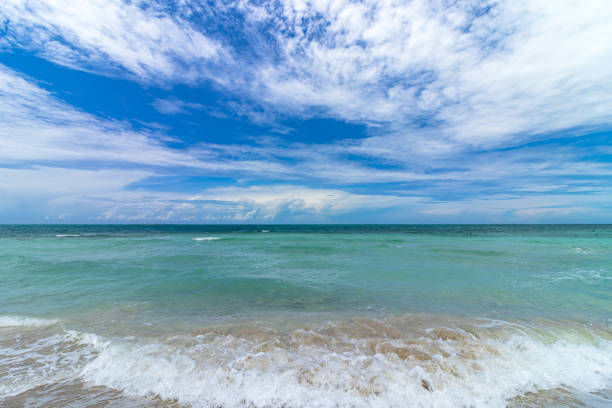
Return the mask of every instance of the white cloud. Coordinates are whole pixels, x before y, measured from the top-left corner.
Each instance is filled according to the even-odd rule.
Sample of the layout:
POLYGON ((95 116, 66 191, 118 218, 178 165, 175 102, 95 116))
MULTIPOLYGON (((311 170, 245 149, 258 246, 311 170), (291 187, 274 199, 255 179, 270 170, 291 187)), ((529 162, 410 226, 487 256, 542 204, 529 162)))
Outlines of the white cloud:
POLYGON ((189 165, 194 160, 183 153, 164 148, 152 135, 132 131, 129 126, 123 123, 99 119, 62 102, 46 91, 14 72, 0 65, 0 115, 2 122, 0 130, 0 140, 2 144, 0 151, 0 160, 6 164, 61 161, 69 160, 112 161, 166 166, 171 165, 189 165))
POLYGON ((381 209, 415 201, 410 197, 400 197, 389 195, 355 194, 337 189, 308 188, 303 186, 283 185, 265 185, 266 186, 236 187, 223 187, 210 189, 203 193, 191 198, 195 200, 211 200, 234 203, 239 203, 249 206, 259 217, 272 220, 282 211, 287 211, 292 213, 307 212, 326 215, 334 215, 359 210, 381 209))
POLYGON ((171 115, 188 113, 190 109, 195 109, 200 110, 205 108, 202 104, 187 102, 175 98, 163 99, 158 99, 160 98, 154 100, 152 104, 155 109, 159 112, 166 115, 171 115))
POLYGON ((307 1, 285 0, 280 7, 247 5, 248 10, 265 10, 266 20, 258 19, 252 24, 273 34, 279 56, 254 67, 254 93, 259 101, 280 111, 306 116, 324 115, 343 120, 370 123, 386 123, 391 133, 366 141, 366 147, 374 154, 391 143, 402 147, 395 155, 404 154, 413 143, 421 153, 437 154, 438 150, 492 147, 536 139, 552 132, 583 127, 604 128, 612 126, 612 49, 605 40, 612 37, 612 3, 604 0, 550 2, 545 0, 522 1, 458 2, 416 0, 408 2, 391 0, 341 1, 307 1), (425 130, 418 125, 424 121, 430 124, 425 130))
POLYGON ((225 157, 208 157, 185 150, 173 149, 164 145, 167 136, 146 131, 135 131, 130 124, 99 118, 67 104, 22 76, 0 64, 0 115, 2 125, 0 129, 0 163, 7 165, 43 164, 71 162, 73 167, 78 163, 90 166, 116 164, 153 166, 159 168, 182 167, 191 168, 194 173, 217 172, 248 172, 272 174, 284 174, 289 171, 279 163, 256 162, 249 160, 232 160, 225 157))
POLYGON ((284 185, 208 188, 195 194, 128 188, 131 184, 151 175, 140 171, 122 170, 91 170, 39 167, 30 169, 0 169, 0 194, 4 197, 0 201, 0 207, 5 215, 2 221, 11 221, 7 216, 15 211, 20 212, 18 206, 25 202, 34 206, 38 215, 56 219, 63 214, 69 214, 78 219, 90 221, 169 221, 218 222, 274 222, 281 218, 290 219, 296 217, 306 220, 331 220, 337 216, 357 211, 381 210, 414 203, 416 198, 385 195, 360 195, 337 189, 313 189, 302 186, 284 185))
POLYGON ((518 216, 523 217, 532 217, 536 218, 543 217, 566 217, 570 215, 573 215, 587 212, 590 209, 583 207, 546 207, 542 208, 531 208, 520 210, 514 211, 513 213, 518 216))
POLYGON ((332 222, 343 217, 348 220, 366 222, 379 222, 383 220, 406 222, 422 222, 446 220, 461 220, 469 222, 492 222, 557 220, 570 216, 590 217, 597 220, 606 220, 606 207, 612 201, 612 191, 603 187, 589 195, 559 193, 543 195, 497 194, 460 199, 436 200, 424 191, 416 191, 410 196, 398 194, 360 194, 337 188, 313 188, 297 185, 279 184, 242 187, 216 187, 204 189, 194 193, 163 191, 155 191, 136 186, 144 178, 154 176, 153 172, 126 169, 102 170, 74 169, 51 167, 34 167, 25 169, 0 169, 0 210, 2 222, 16 222, 27 213, 27 222, 49 220, 77 220, 83 222, 275 222, 281 221, 332 222))
POLYGON ((8 41, 13 45, 32 50, 53 61, 65 65, 90 69, 102 68, 106 72, 118 67, 141 79, 148 81, 159 81, 176 80, 191 82, 210 76, 205 74, 207 63, 231 58, 222 45, 177 16, 170 16, 157 9, 156 5, 143 2, 127 2, 119 0, 89 0, 83 1, 41 0, 6 0, 0 7, 0 15, 7 27, 8 41))
POLYGON ((153 175, 154 173, 140 170, 125 170, 111 169, 97 170, 75 169, 39 166, 28 168, 0 168, 0 193, 6 197, 10 195, 41 197, 74 196, 78 197, 93 194, 100 194, 105 195, 122 191, 127 186, 142 179, 153 175))
POLYGON ((83 169, 36 166, 28 168, 0 168, 0 219, 6 223, 20 222, 63 221, 74 220, 80 222, 92 220, 110 205, 116 204, 127 195, 126 189, 129 185, 153 174, 142 170, 116 169, 89 170, 83 169))
POLYGON ((206 189, 194 195, 184 194, 151 193, 140 191, 120 194, 120 199, 106 201, 97 219, 109 221, 145 221, 149 220, 166 221, 215 222, 276 222, 289 220, 307 222, 330 222, 341 219, 364 222, 381 222, 388 220, 395 222, 425 222, 449 220, 464 222, 538 222, 549 220, 558 221, 570 216, 577 216, 587 220, 606 221, 607 210, 603 207, 612 199, 612 192, 608 190, 588 195, 560 194, 529 196, 514 194, 497 194, 485 197, 441 201, 416 193, 412 196, 368 194, 358 194, 338 189, 309 188, 295 185, 264 185, 245 187, 220 187, 206 189))
MULTIPOLYGON (((321 0, 314 1, 284 0, 278 3, 239 1, 206 6, 193 2, 181 2, 172 15, 163 5, 116 0, 77 2, 9 0, 0 9, 7 23, 7 40, 11 45, 32 50, 54 61, 85 69, 98 68, 107 73, 119 66, 141 81, 198 82, 210 80, 241 96, 251 96, 251 103, 280 112, 305 116, 322 115, 350 121, 387 124, 392 135, 373 139, 366 144, 373 153, 391 143, 406 146, 415 142, 422 153, 476 146, 493 147, 551 132, 579 127, 612 127, 612 49, 605 40, 612 37, 612 3, 602 0, 550 2, 546 0, 494 1, 365 0, 360 2, 321 0), (217 23, 249 44, 239 52, 233 49, 231 38, 213 39, 204 31, 217 23), (428 120, 435 133, 414 126, 428 120), (246 17, 241 27, 231 13, 241 13, 246 17)), ((161 99, 155 103, 161 113, 182 113, 189 106, 161 99)))
POLYGON ((445 201, 439 202, 429 201, 418 210, 423 214, 445 217, 456 220, 466 219, 470 222, 539 222, 549 220, 558 221, 570 216, 577 216, 604 223, 610 210, 605 208, 612 199, 612 191, 608 188, 599 192, 587 195, 558 193, 542 195, 526 195, 510 193, 476 197, 460 200, 445 201))
MULTIPOLYGON (((236 176, 250 180, 321 180, 338 185, 361 183, 419 182, 439 183, 449 179, 459 183, 486 181, 494 181, 502 188, 515 189, 510 184, 518 177, 523 177, 522 184, 534 177, 579 177, 585 174, 602 177, 612 175, 612 168, 605 162, 583 160, 588 151, 560 149, 546 149, 507 151, 500 153, 481 153, 476 156, 456 154, 450 157, 447 151, 440 152, 439 159, 428 151, 423 162, 415 152, 406 151, 407 159, 394 155, 402 152, 401 146, 391 144, 385 149, 375 150, 374 155, 391 158, 396 164, 392 167, 373 167, 358 161, 346 159, 345 154, 371 154, 371 139, 361 144, 316 145, 290 144, 285 146, 271 145, 221 145, 205 144, 186 150, 173 149, 163 145, 166 136, 145 131, 135 131, 126 123, 101 119, 72 107, 13 71, 0 66, 0 115, 2 119, 0 161, 6 165, 39 165, 104 167, 110 165, 131 166, 135 165, 162 170, 162 174, 207 174, 236 176)), ((433 149, 437 148, 434 140, 430 145, 433 149)))

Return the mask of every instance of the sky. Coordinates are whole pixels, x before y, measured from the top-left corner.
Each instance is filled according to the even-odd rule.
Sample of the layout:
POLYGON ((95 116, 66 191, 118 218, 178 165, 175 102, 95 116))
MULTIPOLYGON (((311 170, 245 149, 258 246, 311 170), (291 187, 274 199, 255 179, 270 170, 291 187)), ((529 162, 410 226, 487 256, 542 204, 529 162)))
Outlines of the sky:
POLYGON ((3 0, 0 4, 0 223, 612 223, 612 3, 608 0, 478 0, 312 0, 237 1, 3 0))

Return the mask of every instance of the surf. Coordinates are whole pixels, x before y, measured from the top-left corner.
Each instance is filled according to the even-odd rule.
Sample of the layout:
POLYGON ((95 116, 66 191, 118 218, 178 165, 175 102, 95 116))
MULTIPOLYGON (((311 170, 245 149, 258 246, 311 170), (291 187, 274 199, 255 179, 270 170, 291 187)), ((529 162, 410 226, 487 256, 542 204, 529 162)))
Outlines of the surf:
MULTIPOLYGON (((3 341, 0 353, 0 367, 12 364, 14 378, 4 381, 0 393, 7 401, 15 401, 33 389, 66 382, 81 383, 87 390, 102 387, 119 392, 126 398, 156 398, 197 407, 264 407, 279 406, 308 407, 403 406, 407 400, 415 407, 506 407, 543 392, 579 394, 607 390, 612 384, 612 333, 605 327, 595 328, 551 322, 540 325, 529 322, 492 321, 488 319, 472 320, 435 316, 403 316, 384 319, 356 318, 312 325, 289 323, 283 328, 264 323, 203 327, 193 331, 160 337, 138 337, 112 338, 66 329, 61 325, 27 326, 30 342, 15 344, 3 341), (57 354, 53 359, 46 354, 51 348, 57 354)), ((3 326, 4 339, 12 326, 3 326)))

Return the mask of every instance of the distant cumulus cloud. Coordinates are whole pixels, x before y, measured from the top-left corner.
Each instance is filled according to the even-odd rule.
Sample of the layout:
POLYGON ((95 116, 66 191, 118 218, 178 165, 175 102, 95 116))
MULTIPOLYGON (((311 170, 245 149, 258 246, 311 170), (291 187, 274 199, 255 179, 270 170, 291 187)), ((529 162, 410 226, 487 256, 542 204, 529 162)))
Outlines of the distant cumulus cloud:
POLYGON ((409 205, 414 202, 414 198, 385 195, 359 195, 336 189, 317 189, 291 185, 267 185, 262 186, 209 188, 196 195, 175 195, 164 200, 164 195, 159 195, 153 200, 142 197, 135 200, 128 200, 118 204, 107 203, 109 208, 102 213, 102 218, 110 220, 157 220, 180 219, 204 222, 273 222, 281 218, 289 219, 302 216, 304 220, 332 221, 336 217, 359 210, 383 209, 409 205))
POLYGON ((522 210, 518 210, 514 211, 515 215, 528 218, 550 216, 560 217, 564 217, 578 213, 583 213, 590 210, 588 208, 580 207, 546 207, 540 208, 536 207, 522 210))

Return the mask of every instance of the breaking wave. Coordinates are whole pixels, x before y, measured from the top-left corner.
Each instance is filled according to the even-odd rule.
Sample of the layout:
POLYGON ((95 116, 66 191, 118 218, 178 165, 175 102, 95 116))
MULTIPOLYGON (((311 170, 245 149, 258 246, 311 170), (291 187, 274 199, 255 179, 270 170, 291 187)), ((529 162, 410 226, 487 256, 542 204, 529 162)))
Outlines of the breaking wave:
POLYGON ((0 396, 14 396, 45 384, 78 381, 89 387, 100 386, 120 391, 127 396, 168 400, 195 407, 381 407, 404 406, 408 400, 415 407, 504 407, 525 394, 558 389, 586 392, 608 389, 612 383, 612 334, 608 328, 588 328, 575 324, 533 324, 491 321, 437 321, 433 318, 412 316, 383 319, 353 319, 341 322, 286 328, 266 328, 264 323, 229 327, 207 328, 166 337, 109 339, 92 334, 65 330, 58 326, 30 327, 15 341, 5 335, 0 346, 0 371, 10 365, 9 378, 2 381, 0 396))

